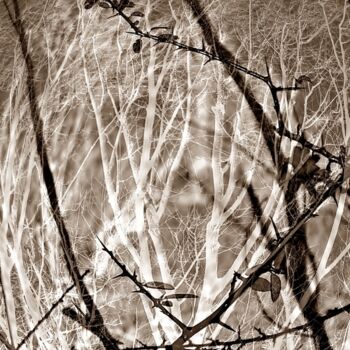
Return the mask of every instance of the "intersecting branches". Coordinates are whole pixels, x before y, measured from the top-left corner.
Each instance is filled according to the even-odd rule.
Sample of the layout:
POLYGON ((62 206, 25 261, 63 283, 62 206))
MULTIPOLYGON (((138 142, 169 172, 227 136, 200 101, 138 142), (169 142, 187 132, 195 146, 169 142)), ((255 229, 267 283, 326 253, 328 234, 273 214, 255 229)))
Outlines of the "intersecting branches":
POLYGON ((312 217, 314 213, 325 200, 332 196, 342 182, 343 178, 342 174, 337 177, 336 181, 331 181, 328 185, 315 201, 310 206, 307 210, 303 212, 297 220, 295 226, 285 235, 270 253, 268 257, 260 264, 255 267, 248 277, 244 277, 240 286, 234 289, 238 275, 235 274, 231 285, 231 289, 227 297, 216 310, 203 320, 189 329, 184 330, 182 335, 174 342, 174 346, 181 346, 194 335, 211 324, 217 323, 220 318, 228 309, 248 288, 252 287, 259 277, 262 274, 270 270, 273 262, 288 243, 295 237, 306 222, 312 217))
POLYGON ((69 273, 88 311, 86 318, 92 331, 101 341, 106 346, 118 348, 118 341, 112 337, 105 325, 103 318, 91 295, 85 283, 79 270, 77 259, 74 253, 70 235, 63 217, 56 188, 54 177, 50 165, 46 139, 44 136, 44 124, 40 114, 35 83, 35 69, 26 33, 26 29, 23 22, 18 0, 12 0, 13 10, 13 14, 5 1, 6 8, 18 37, 27 75, 26 78, 26 86, 28 93, 31 120, 33 128, 37 154, 40 160, 43 181, 46 189, 50 205, 50 209, 59 234, 64 255, 65 262, 69 273))
MULTIPOLYGON (((33 329, 28 332, 26 336, 22 339, 20 343, 17 345, 16 350, 21 348, 26 342, 35 332, 43 322, 49 318, 52 313, 60 303, 62 303, 65 297, 75 286, 74 282, 73 284, 66 289, 62 295, 51 307, 45 314, 37 323, 33 328, 33 329)), ((87 270, 81 275, 81 278, 83 278, 91 271, 87 270)))
MULTIPOLYGON (((294 327, 283 329, 282 331, 273 333, 265 333, 260 329, 256 327, 256 331, 259 335, 258 336, 246 338, 242 337, 239 330, 237 332, 237 339, 230 341, 224 341, 214 340, 200 344, 192 343, 183 346, 183 349, 189 350, 206 349, 227 349, 225 350, 234 349, 240 349, 247 345, 266 341, 271 340, 275 341, 278 338, 284 336, 288 334, 292 334, 298 332, 307 332, 312 322, 308 322, 294 327)), ((345 306, 328 310, 325 314, 319 317, 319 321, 324 322, 337 316, 345 312, 350 313, 350 304, 345 305, 345 306)), ((137 350, 147 350, 170 349, 171 347, 164 345, 156 346, 148 345, 144 345, 137 347, 133 347, 132 349, 137 350)), ((132 350, 130 348, 126 348, 123 350, 132 350)))
MULTIPOLYGON (((122 17, 133 31, 127 32, 138 37, 133 46, 134 53, 140 53, 142 48, 142 39, 146 38, 155 42, 155 44, 168 44, 179 50, 196 53, 207 58, 207 63, 211 61, 218 61, 223 64, 240 89, 263 132, 263 136, 278 171, 282 170, 282 164, 286 164, 281 151, 282 137, 297 141, 301 146, 326 157, 329 163, 338 163, 343 169, 344 163, 344 152, 342 151, 336 156, 332 154, 324 147, 317 146, 306 140, 303 135, 295 134, 288 130, 285 126, 282 115, 279 96, 279 92, 294 91, 304 89, 296 85, 285 87, 274 83, 267 62, 266 67, 267 75, 260 74, 241 65, 220 42, 213 32, 205 14, 196 5, 197 1, 187 1, 190 6, 202 29, 206 44, 203 42, 201 48, 195 47, 179 42, 172 28, 165 26, 154 27, 148 32, 143 31, 139 26, 140 20, 133 21, 135 17, 142 18, 144 13, 135 10, 130 16, 124 12, 135 5, 130 1, 116 1, 106 0, 99 2, 101 7, 112 9, 114 15, 122 17), (268 119, 262 107, 247 84, 241 73, 245 74, 261 81, 267 85, 273 101, 273 106, 277 119, 278 125, 274 127, 268 119), (152 30, 161 30, 170 31, 156 36, 152 30)), ((275 272, 272 266, 281 252, 293 238, 303 231, 303 226, 314 214, 317 208, 341 186, 343 179, 342 173, 334 180, 328 180, 330 173, 327 168, 322 177, 313 171, 306 174, 322 180, 323 191, 314 192, 314 200, 306 210, 299 215, 295 214, 291 223, 287 234, 279 237, 277 241, 270 242, 270 253, 264 262, 252 268, 247 278, 236 274, 232 282, 230 291, 228 295, 215 311, 202 321, 191 327, 178 324, 182 330, 182 334, 173 344, 174 348, 180 348, 196 334, 210 325, 215 323, 232 330, 230 326, 221 321, 221 317, 238 298, 249 288, 257 288, 256 284, 262 274, 268 272, 275 272), (235 288, 238 277, 243 281, 239 287, 235 288)), ((129 273, 125 275, 122 267, 118 264, 123 270, 121 276, 125 276, 137 281, 136 276, 129 273)), ((299 173, 290 182, 299 181, 305 174, 299 173)), ((146 294, 152 301, 154 305, 158 307, 159 299, 154 300, 141 290, 139 285, 140 292, 146 294)), ((288 186, 287 191, 292 192, 293 186, 288 186)), ((294 197, 287 203, 288 206, 294 201, 294 197)), ((111 251, 104 247, 112 258, 111 251)), ((260 331, 262 337, 267 336, 260 331)), ((322 322, 322 317, 316 320, 322 322)), ((311 164, 315 159, 311 157, 311 164)), ((145 287, 142 283, 138 282, 141 286, 145 287)))
MULTIPOLYGON (((111 17, 119 16, 123 18, 133 31, 128 33, 139 37, 133 45, 133 49, 135 53, 139 53, 142 48, 142 38, 153 40, 158 44, 169 44, 180 50, 191 52, 207 57, 207 63, 214 61, 218 61, 222 63, 229 72, 238 71, 264 82, 269 88, 273 101, 273 105, 278 122, 278 126, 267 125, 266 135, 265 140, 269 146, 271 142, 270 151, 274 154, 273 158, 277 167, 281 171, 281 166, 283 162, 281 158, 281 148, 282 136, 298 142, 307 148, 328 158, 330 162, 341 164, 341 156, 336 156, 332 154, 324 147, 320 147, 306 140, 303 134, 295 134, 287 129, 283 120, 278 94, 282 92, 290 91, 303 90, 304 88, 296 84, 293 86, 288 86, 274 85, 267 62, 265 60, 267 75, 261 74, 242 65, 217 42, 215 37, 211 38, 212 42, 209 42, 211 51, 207 49, 203 40, 201 48, 188 45, 181 42, 177 41, 178 37, 173 32, 172 28, 164 26, 153 27, 150 32, 146 32, 141 29, 139 20, 134 21, 135 17, 142 17, 145 15, 140 11, 133 11, 130 16, 124 11, 135 6, 133 2, 128 0, 122 1, 104 0, 99 2, 100 7, 112 9, 115 15, 111 17), (170 30, 171 32, 158 35, 152 34, 152 30, 158 30, 161 29, 170 30), (275 141, 272 142, 272 132, 276 133, 275 141), (270 132, 270 137, 267 136, 270 132)), ((255 99, 251 100, 248 89, 245 85, 244 89, 246 97, 251 106, 255 114, 259 108, 255 99)), ((200 14, 194 2, 190 2, 195 15, 199 16, 199 22, 204 22, 203 18, 204 14, 200 14)), ((265 117, 258 121, 265 125, 267 122, 265 117)), ((209 27, 206 23, 203 23, 203 26, 209 27)))
POLYGON ((108 249, 106 245, 101 241, 99 237, 96 237, 102 246, 104 251, 109 255, 112 260, 122 271, 117 277, 124 277, 128 278, 140 289, 135 292, 143 294, 152 301, 154 307, 158 308, 178 326, 184 333, 188 328, 187 326, 170 312, 166 308, 164 305, 167 305, 167 301, 162 298, 156 298, 148 291, 147 286, 151 288, 162 289, 173 289, 173 286, 167 286, 166 284, 158 282, 152 282, 149 284, 144 284, 139 281, 137 277, 136 273, 133 274, 128 271, 127 267, 116 258, 112 251, 108 249))
MULTIPOLYGON (((131 6, 120 6, 118 3, 111 0, 105 0, 100 3, 107 3, 109 4, 108 8, 112 9, 113 12, 116 12, 115 16, 121 16, 133 30, 133 32, 126 32, 135 35, 141 38, 145 38, 153 40, 158 44, 163 43, 173 45, 177 49, 196 53, 208 58, 206 63, 213 61, 219 61, 234 69, 256 78, 266 83, 276 92, 287 90, 294 90, 301 89, 298 87, 290 87, 274 86, 269 76, 270 75, 264 75, 249 69, 238 63, 226 57, 219 53, 214 49, 210 51, 207 50, 203 41, 201 48, 194 47, 177 41, 178 37, 172 33, 169 33, 157 35, 151 33, 152 30, 163 29, 171 30, 171 28, 164 26, 153 27, 150 32, 146 32, 141 29, 139 25, 139 21, 134 22, 132 18, 135 13, 134 11, 129 17, 125 12, 126 7, 133 7, 134 5, 131 1, 127 1, 124 3, 131 3, 131 6)), ((137 11, 137 13, 143 16, 142 12, 137 11)))

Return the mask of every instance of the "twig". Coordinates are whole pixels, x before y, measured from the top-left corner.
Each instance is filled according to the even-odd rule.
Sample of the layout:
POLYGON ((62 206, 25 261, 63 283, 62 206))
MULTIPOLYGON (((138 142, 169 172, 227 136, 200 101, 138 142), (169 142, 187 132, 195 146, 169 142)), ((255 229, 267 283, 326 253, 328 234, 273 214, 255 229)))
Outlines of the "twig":
MULTIPOLYGON (((31 57, 25 32, 25 28, 21 19, 21 15, 18 0, 12 0, 14 11, 14 15, 8 12, 19 38, 20 44, 27 71, 27 78, 26 80, 30 110, 30 114, 35 136, 36 146, 42 169, 42 174, 50 204, 50 208, 60 236, 62 247, 67 268, 74 283, 88 310, 91 324, 93 324, 94 334, 99 338, 106 348, 113 346, 118 350, 118 341, 114 339, 105 326, 103 318, 92 297, 89 293, 88 289, 82 280, 79 270, 77 260, 74 254, 70 236, 62 216, 54 179, 50 166, 46 143, 44 136, 43 122, 41 118, 37 100, 35 85, 35 74, 34 65, 31 57)), ((7 11, 10 11, 7 5, 7 11)))
POLYGON ((123 272, 116 277, 127 277, 140 289, 136 292, 143 294, 151 300, 153 304, 153 306, 158 308, 177 325, 181 328, 182 331, 185 331, 189 328, 185 324, 176 317, 169 312, 162 304, 160 299, 154 297, 141 282, 138 281, 136 273, 133 274, 128 271, 127 267, 118 260, 115 256, 112 251, 109 250, 106 246, 100 239, 97 235, 96 237, 102 246, 104 251, 108 253, 113 262, 118 265, 118 266, 123 272))
MULTIPOLYGON (((45 314, 37 323, 27 334, 18 345, 17 344, 16 350, 20 349, 25 343, 35 332, 44 321, 49 318, 51 314, 60 303, 63 302, 64 298, 75 286, 74 282, 72 285, 68 287, 62 295, 51 307, 45 314)), ((82 279, 91 271, 87 270, 81 275, 82 279)))
MULTIPOLYGON (((290 328, 287 328, 279 332, 273 333, 272 334, 266 333, 258 329, 259 336, 247 338, 242 338, 239 333, 236 340, 230 341, 222 341, 214 340, 210 342, 206 343, 198 344, 192 343, 188 345, 183 345, 183 349, 190 350, 213 348, 216 349, 229 349, 235 346, 240 345, 242 349, 242 347, 249 344, 271 340, 275 340, 280 337, 285 335, 307 330, 311 325, 312 322, 306 322, 304 324, 290 328)), ((350 313, 350 303, 342 307, 331 309, 323 316, 319 316, 319 321, 325 322, 325 321, 335 317, 345 312, 350 313)), ((169 346, 159 345, 161 346, 150 346, 144 345, 139 347, 133 347, 132 349, 136 350, 169 349, 169 346)), ((122 350, 131 350, 131 348, 126 348, 122 350)))
POLYGON ((264 261, 260 264, 257 267, 248 277, 244 279, 241 285, 235 290, 231 289, 227 297, 216 310, 203 320, 189 329, 184 330, 182 335, 172 344, 175 346, 181 346, 192 337, 210 324, 215 323, 215 320, 219 319, 227 310, 232 304, 235 301, 257 280, 260 275, 269 270, 272 263, 278 255, 291 240, 292 238, 296 236, 301 227, 311 218, 313 214, 322 203, 333 194, 342 182, 343 177, 341 173, 335 181, 330 183, 328 188, 326 188, 304 213, 301 214, 293 228, 282 238, 280 242, 264 261))

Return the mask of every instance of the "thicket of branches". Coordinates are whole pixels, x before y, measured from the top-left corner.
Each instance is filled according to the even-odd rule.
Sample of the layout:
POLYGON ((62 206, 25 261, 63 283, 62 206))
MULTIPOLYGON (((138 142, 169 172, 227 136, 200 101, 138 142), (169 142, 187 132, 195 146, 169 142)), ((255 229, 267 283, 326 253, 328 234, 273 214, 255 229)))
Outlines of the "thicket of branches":
POLYGON ((1 83, 0 224, 2 241, 0 245, 1 288, 0 317, 0 347, 6 349, 159 349, 163 348, 186 349, 348 349, 350 345, 349 318, 349 202, 349 81, 350 33, 348 1, 255 1, 249 0, 219 1, 189 0, 177 1, 85 0, 48 2, 5 0, 1 3, 1 83))

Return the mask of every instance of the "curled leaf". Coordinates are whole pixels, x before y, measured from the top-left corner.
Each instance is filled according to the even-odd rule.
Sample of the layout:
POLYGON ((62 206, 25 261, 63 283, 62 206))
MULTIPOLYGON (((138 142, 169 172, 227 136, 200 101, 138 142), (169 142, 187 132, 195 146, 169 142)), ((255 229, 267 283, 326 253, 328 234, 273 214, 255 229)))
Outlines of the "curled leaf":
POLYGON ((142 43, 141 39, 137 39, 133 44, 133 51, 136 53, 140 53, 142 45, 142 43))
POLYGON ((99 7, 106 9, 111 8, 111 4, 109 2, 103 1, 99 1, 99 4, 98 2, 99 7))
POLYGON ((169 300, 164 300, 166 301, 163 301, 160 303, 164 306, 171 307, 173 306, 173 303, 169 300))
POLYGON ((296 83, 301 84, 305 81, 306 82, 311 83, 309 84, 313 85, 313 83, 310 77, 306 75, 301 75, 300 77, 296 78, 295 79, 296 83))
POLYGON ((177 40, 178 38, 178 36, 171 34, 161 34, 158 36, 158 40, 161 42, 164 42, 172 40, 177 40))
POLYGON ((142 12, 138 11, 135 11, 131 13, 131 16, 142 17, 144 17, 144 14, 142 12))
POLYGON ((194 299, 199 297, 198 296, 193 294, 187 294, 175 293, 177 294, 172 294, 166 295, 162 298, 165 299, 179 299, 190 298, 194 299))
POLYGON ((270 278, 271 290, 271 299, 274 303, 277 300, 280 294, 281 288, 281 282, 280 278, 276 275, 272 273, 271 274, 270 278))
POLYGON ((153 282, 148 282, 143 285, 144 287, 156 289, 170 290, 174 290, 175 289, 172 285, 158 281, 151 281, 153 282))
POLYGON ((86 0, 84 3, 84 7, 86 10, 90 9, 94 6, 97 1, 98 0, 86 0))
POLYGON ((252 285, 252 289, 256 291, 258 291, 265 292, 270 291, 270 282, 264 278, 260 277, 256 279, 256 280, 252 285))
POLYGON ((172 29, 170 27, 162 26, 154 26, 156 27, 152 27, 150 31, 150 32, 154 30, 161 29, 170 29, 168 30, 172 29))

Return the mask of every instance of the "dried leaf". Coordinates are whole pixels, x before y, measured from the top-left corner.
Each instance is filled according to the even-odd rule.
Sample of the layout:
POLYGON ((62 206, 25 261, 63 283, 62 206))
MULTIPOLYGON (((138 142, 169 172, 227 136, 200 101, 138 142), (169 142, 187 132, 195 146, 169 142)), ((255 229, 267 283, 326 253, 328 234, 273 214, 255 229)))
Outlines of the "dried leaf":
POLYGON ((135 11, 131 13, 131 16, 142 17, 144 17, 144 14, 142 12, 138 11, 135 11))
POLYGON ((133 51, 136 53, 140 53, 142 45, 142 43, 141 39, 137 39, 133 44, 133 51))
POLYGON ((299 84, 302 84, 304 81, 309 83, 312 84, 313 84, 313 83, 310 77, 306 75, 301 75, 300 77, 296 78, 295 77, 295 81, 299 84))
POLYGON ((95 4, 98 1, 96 0, 86 0, 84 4, 84 8, 87 10, 92 8, 95 4))
POLYGON ((179 299, 190 298, 194 299, 199 297, 198 296, 193 294, 184 294, 179 293, 175 294, 172 294, 166 295, 162 298, 165 299, 179 299))
POLYGON ((144 287, 158 289, 169 290, 173 290, 175 289, 172 285, 165 283, 157 281, 151 281, 153 282, 148 282, 143 285, 144 287))
POLYGON ((281 282, 280 278, 276 275, 272 273, 271 274, 270 278, 271 290, 271 299, 274 303, 277 300, 280 294, 281 288, 281 282))
POLYGON ((99 7, 106 9, 111 8, 111 4, 109 2, 103 1, 99 1, 99 4, 98 2, 99 7))
POLYGON ((170 29, 168 30, 172 29, 170 27, 162 26, 155 26, 157 27, 152 27, 150 31, 156 30, 159 29, 170 29))
POLYGON ((173 303, 171 301, 167 300, 163 301, 160 303, 164 306, 171 307, 173 306, 173 303))
POLYGON ((252 284, 252 289, 258 291, 265 292, 270 291, 270 285, 269 281, 264 278, 260 277, 252 284))
POLYGON ((163 42, 173 40, 177 40, 178 38, 178 36, 171 34, 161 34, 158 36, 158 40, 161 42, 163 42))

